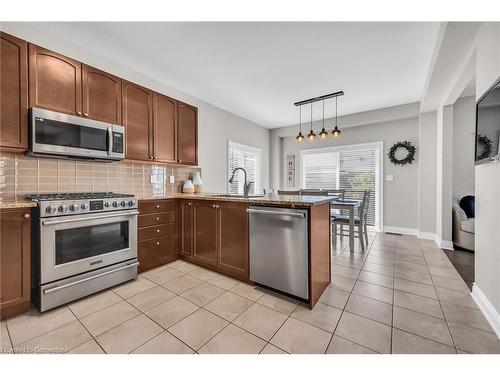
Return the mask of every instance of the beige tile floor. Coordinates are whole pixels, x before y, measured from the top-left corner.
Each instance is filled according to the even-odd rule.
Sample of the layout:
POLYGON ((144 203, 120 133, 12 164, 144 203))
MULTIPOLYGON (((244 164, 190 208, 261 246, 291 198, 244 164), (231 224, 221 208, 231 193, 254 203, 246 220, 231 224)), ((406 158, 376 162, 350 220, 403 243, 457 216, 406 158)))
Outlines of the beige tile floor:
POLYGON ((358 245, 352 254, 347 248, 347 241, 341 242, 332 255, 332 282, 312 311, 296 300, 256 287, 251 286, 182 261, 178 261, 142 274, 136 280, 42 314, 33 309, 29 313, 1 322, 1 352, 29 353, 304 353, 500 353, 500 343, 471 297, 468 289, 443 252, 430 241, 421 241, 411 236, 371 234, 369 251, 361 251, 358 245))

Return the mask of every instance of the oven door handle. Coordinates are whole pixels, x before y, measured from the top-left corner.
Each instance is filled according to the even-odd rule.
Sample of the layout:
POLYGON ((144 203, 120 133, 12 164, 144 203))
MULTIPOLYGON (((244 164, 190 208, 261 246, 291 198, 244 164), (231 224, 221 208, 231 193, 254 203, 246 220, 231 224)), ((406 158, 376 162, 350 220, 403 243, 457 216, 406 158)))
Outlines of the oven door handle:
POLYGON ((50 294, 66 288, 98 278, 107 275, 120 271, 137 266, 141 263, 137 262, 134 262, 134 263, 115 269, 105 272, 79 280, 66 284, 43 290, 44 295, 49 294, 50 294))
POLYGON ((107 215, 95 217, 90 217, 92 218, 87 217, 71 219, 67 220, 45 221, 42 222, 42 225, 46 226, 49 225, 54 225, 59 224, 76 222, 100 219, 110 218, 124 216, 136 216, 140 213, 137 211, 132 211, 134 212, 120 213, 107 215))

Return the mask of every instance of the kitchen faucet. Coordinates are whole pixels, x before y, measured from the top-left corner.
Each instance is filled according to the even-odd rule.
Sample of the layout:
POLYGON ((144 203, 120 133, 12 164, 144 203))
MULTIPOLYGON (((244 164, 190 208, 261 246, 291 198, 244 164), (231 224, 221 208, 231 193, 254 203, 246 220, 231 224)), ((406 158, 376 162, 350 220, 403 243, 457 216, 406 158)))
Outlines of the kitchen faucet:
POLYGON ((245 169, 241 167, 238 167, 233 170, 231 178, 229 179, 229 183, 233 183, 234 176, 237 170, 242 170, 244 173, 244 196, 247 197, 249 196, 249 193, 251 185, 254 182, 248 182, 247 184, 247 173, 245 169))

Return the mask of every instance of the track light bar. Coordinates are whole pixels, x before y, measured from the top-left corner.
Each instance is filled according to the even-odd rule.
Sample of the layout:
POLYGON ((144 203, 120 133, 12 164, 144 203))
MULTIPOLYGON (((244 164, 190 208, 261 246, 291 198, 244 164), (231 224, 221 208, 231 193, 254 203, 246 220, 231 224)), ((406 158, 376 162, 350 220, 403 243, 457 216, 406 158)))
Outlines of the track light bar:
POLYGON ((295 106, 300 106, 306 104, 312 103, 328 99, 335 97, 341 96, 345 95, 343 91, 339 91, 334 93, 333 93, 305 100, 294 103, 295 106))

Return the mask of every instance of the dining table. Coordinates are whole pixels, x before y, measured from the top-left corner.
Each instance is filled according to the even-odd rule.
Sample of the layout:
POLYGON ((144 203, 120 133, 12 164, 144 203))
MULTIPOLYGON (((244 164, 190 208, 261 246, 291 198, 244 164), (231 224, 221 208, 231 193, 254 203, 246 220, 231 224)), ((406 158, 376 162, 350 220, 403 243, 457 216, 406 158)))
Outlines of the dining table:
POLYGON ((354 235, 355 215, 355 210, 359 210, 360 205, 361 207, 362 200, 356 199, 340 199, 331 201, 330 205, 331 209, 342 210, 340 211, 346 210, 348 211, 349 223, 349 247, 351 252, 354 251, 354 239, 355 239, 354 235))

